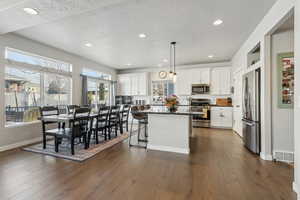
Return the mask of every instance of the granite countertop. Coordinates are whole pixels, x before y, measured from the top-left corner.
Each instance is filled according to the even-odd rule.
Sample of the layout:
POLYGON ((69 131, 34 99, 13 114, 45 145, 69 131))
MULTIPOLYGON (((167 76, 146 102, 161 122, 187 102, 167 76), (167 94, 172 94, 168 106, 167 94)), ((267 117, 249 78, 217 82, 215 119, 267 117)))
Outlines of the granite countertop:
POLYGON ((162 106, 154 106, 147 110, 139 111, 140 112, 150 114, 160 114, 177 115, 200 115, 204 113, 202 112, 194 112, 190 111, 190 108, 184 107, 178 107, 178 110, 175 112, 171 112, 166 108, 168 107, 162 106))

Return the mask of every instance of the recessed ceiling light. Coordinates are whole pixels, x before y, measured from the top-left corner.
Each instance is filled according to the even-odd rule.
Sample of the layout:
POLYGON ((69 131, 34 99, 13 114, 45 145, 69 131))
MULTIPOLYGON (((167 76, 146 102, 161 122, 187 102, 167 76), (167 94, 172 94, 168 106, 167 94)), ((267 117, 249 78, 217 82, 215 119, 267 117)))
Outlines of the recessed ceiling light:
POLYGON ((218 20, 214 21, 213 25, 217 26, 222 24, 224 22, 220 19, 216 19, 218 20))
POLYGON ((209 55, 208 58, 214 58, 214 55, 209 55))
POLYGON ((86 43, 85 46, 90 47, 92 47, 92 44, 90 43, 86 43))
POLYGON ((25 12, 28 14, 33 15, 38 15, 39 13, 36 9, 30 8, 25 8, 23 9, 24 11, 25 12))
POLYGON ((140 36, 138 37, 142 38, 146 38, 148 36, 146 34, 142 33, 138 35, 140 36))
POLYGON ((162 67, 162 64, 158 64, 158 67, 162 67))
POLYGON ((133 66, 132 65, 131 63, 129 63, 125 65, 129 66, 133 66))
POLYGON ((168 59, 163 59, 163 62, 166 62, 164 63, 168 62, 168 59))

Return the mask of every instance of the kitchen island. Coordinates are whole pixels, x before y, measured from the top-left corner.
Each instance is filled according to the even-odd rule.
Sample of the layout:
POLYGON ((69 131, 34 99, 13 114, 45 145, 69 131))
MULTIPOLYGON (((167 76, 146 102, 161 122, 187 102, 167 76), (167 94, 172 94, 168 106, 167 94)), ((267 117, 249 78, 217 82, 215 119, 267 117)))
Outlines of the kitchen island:
POLYGON ((191 134, 192 130, 191 125, 191 119, 192 115, 196 115, 203 114, 200 112, 191 112, 189 107, 184 106, 180 106, 176 112, 170 112, 166 107, 162 106, 155 106, 150 109, 142 112, 148 113, 148 149, 155 150, 173 152, 178 153, 189 154, 190 150, 189 143, 189 138, 191 134))

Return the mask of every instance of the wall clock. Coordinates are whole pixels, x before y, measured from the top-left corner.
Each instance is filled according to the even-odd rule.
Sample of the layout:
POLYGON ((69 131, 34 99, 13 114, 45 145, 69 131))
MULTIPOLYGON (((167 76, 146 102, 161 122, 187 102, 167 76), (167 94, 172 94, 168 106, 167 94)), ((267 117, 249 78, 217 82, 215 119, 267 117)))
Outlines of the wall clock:
POLYGON ((165 79, 167 76, 167 72, 165 71, 161 71, 159 72, 159 76, 161 79, 165 79))

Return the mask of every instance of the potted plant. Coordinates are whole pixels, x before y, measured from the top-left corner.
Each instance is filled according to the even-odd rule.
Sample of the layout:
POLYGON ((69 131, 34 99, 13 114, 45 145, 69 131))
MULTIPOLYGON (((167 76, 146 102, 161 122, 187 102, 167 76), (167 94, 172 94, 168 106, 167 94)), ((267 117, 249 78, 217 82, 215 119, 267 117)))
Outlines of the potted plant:
POLYGON ((165 98, 165 106, 168 108, 170 112, 176 112, 179 104, 178 98, 177 96, 173 94, 174 95, 169 96, 165 98))

